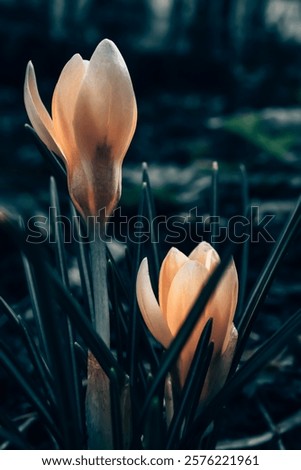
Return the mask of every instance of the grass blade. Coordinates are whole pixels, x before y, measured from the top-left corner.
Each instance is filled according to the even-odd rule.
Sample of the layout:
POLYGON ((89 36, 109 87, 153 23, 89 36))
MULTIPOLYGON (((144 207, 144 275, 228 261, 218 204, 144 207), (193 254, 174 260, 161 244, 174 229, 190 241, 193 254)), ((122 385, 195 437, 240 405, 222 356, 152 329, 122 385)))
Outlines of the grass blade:
POLYGON ((60 158, 56 156, 53 152, 51 152, 45 144, 41 140, 34 129, 29 125, 25 123, 25 129, 29 131, 34 138, 34 142, 37 148, 44 159, 48 168, 52 174, 60 180, 66 187, 67 175, 66 170, 60 158))
POLYGON ((120 401, 120 388, 118 378, 116 374, 114 369, 111 369, 110 380, 110 387, 111 409, 112 426, 113 436, 113 445, 114 449, 121 450, 123 447, 122 424, 121 416, 120 401))
POLYGON ((20 425, 18 428, 17 424, 8 417, 2 408, 0 411, 0 433, 4 439, 7 439, 7 442, 1 443, 0 450, 6 449, 10 444, 14 445, 18 450, 28 450, 32 449, 30 444, 23 435, 22 432, 24 430, 24 426, 20 425))
POLYGON ((18 326, 19 330, 23 335, 25 341, 25 345, 30 356, 33 365, 37 373, 41 380, 41 383, 46 392, 47 397, 55 406, 55 399, 53 393, 53 382, 51 377, 47 366, 43 360, 39 351, 33 339, 33 335, 29 332, 25 323, 21 317, 15 313, 11 307, 6 303, 2 297, 0 297, 0 307, 3 313, 7 315, 18 326))
POLYGON ((164 449, 165 435, 165 426, 162 420, 163 413, 163 409, 161 396, 163 392, 158 396, 154 396, 151 401, 148 412, 146 415, 145 419, 143 435, 144 435, 143 444, 143 448, 149 450, 157 450, 164 449))
POLYGON ((47 347, 47 342, 43 326, 42 315, 40 309, 40 295, 32 268, 24 252, 21 252, 21 256, 26 280, 31 302, 33 313, 35 319, 39 341, 39 345, 46 360, 48 361, 49 357, 47 347))
POLYGON ((251 295, 243 315, 238 325, 238 344, 233 363, 232 371, 235 370, 241 356, 250 332, 259 312, 259 309, 264 300, 277 269, 289 246, 297 232, 300 226, 301 214, 301 197, 300 197, 292 214, 280 237, 276 246, 263 269, 263 270, 251 295))
MULTIPOLYGON (((135 421, 135 406, 137 402, 136 391, 138 363, 137 344, 140 333, 140 326, 138 314, 138 307, 136 297, 136 280, 137 274, 141 260, 142 250, 140 242, 134 245, 134 253, 132 277, 130 290, 131 294, 131 303, 130 308, 131 314, 129 320, 129 330, 127 350, 128 366, 133 405, 133 418, 135 421)), ((145 194, 142 190, 138 212, 138 222, 137 226, 140 227, 139 221, 142 221, 142 214, 145 201, 145 194)))
MULTIPOLYGON (((76 422, 76 429, 82 443, 84 442, 84 437, 83 420, 84 412, 80 398, 80 382, 74 348, 74 334, 72 326, 69 319, 66 317, 64 322, 62 317, 61 320, 61 332, 69 340, 65 342, 67 350, 66 353, 70 360, 69 365, 69 379, 72 383, 73 391, 73 395, 72 400, 74 400, 73 405, 74 419, 76 422)), ((52 218, 51 223, 54 234, 55 246, 54 244, 58 270, 65 288, 70 290, 70 286, 69 282, 65 248, 61 222, 61 213, 58 193, 55 180, 52 176, 50 179, 50 198, 51 206, 55 211, 55 219, 52 218)))
POLYGON ((117 293, 117 283, 115 273, 111 260, 108 260, 108 286, 111 286, 110 292, 110 296, 112 304, 112 311, 113 315, 111 317, 115 327, 114 331, 116 335, 116 344, 117 358, 120 364, 123 364, 125 368, 124 359, 124 355, 123 353, 126 346, 123 339, 127 337, 128 331, 126 319, 120 299, 117 293))
POLYGON ((203 331, 197 346, 195 353, 189 372, 179 399, 179 403, 177 409, 176 409, 168 430, 168 435, 166 449, 171 449, 176 448, 177 441, 180 433, 180 429, 183 423, 185 416, 189 410, 189 406, 195 395, 200 396, 210 362, 213 351, 213 343, 208 349, 212 327, 212 319, 209 319, 203 331))
POLYGON ((10 352, 2 342, 0 344, 0 361, 2 365, 16 381, 22 389, 25 394, 36 410, 39 412, 41 419, 47 427, 49 427, 57 438, 60 439, 60 434, 53 420, 47 407, 44 406, 44 400, 35 389, 34 385, 31 384, 29 380, 25 375, 23 370, 19 366, 10 352))
POLYGON ((20 249, 24 254, 32 268, 36 286, 36 292, 38 292, 39 311, 41 315, 41 324, 47 355, 49 368, 54 381, 54 390, 58 414, 59 425, 63 438, 63 448, 82 448, 81 437, 76 424, 76 414, 75 403, 73 399, 74 393, 72 374, 70 367, 71 361, 66 336, 61 333, 65 331, 66 319, 61 313, 60 307, 54 304, 54 292, 55 290, 47 271, 47 254, 39 244, 34 245, 26 242, 26 235, 20 228, 11 215, 5 214, 2 219, 4 227, 20 249))
POLYGON ((73 222, 73 227, 75 231, 75 238, 74 242, 76 250, 77 255, 77 259, 79 270, 81 282, 82 292, 84 303, 89 314, 91 321, 94 321, 94 309, 92 287, 92 280, 90 275, 89 260, 88 254, 85 248, 86 238, 82 236, 83 222, 80 217, 77 213, 72 203, 70 202, 71 217, 73 222))
POLYGON ((119 273, 115 260, 111 252, 110 248, 107 243, 107 257, 108 261, 111 265, 112 272, 114 273, 115 283, 116 283, 116 287, 117 289, 117 285, 120 289, 121 293, 127 301, 129 304, 130 300, 130 288, 129 283, 128 283, 126 278, 122 278, 119 273))
POLYGON ((256 352, 226 383, 222 390, 217 394, 206 408, 198 414, 189 431, 189 434, 181 441, 181 448, 191 448, 190 445, 196 445, 195 440, 199 438, 205 430, 209 424, 215 417, 221 407, 234 395, 235 391, 241 389, 250 378, 267 364, 274 357, 279 354, 284 347, 286 347, 290 340, 301 328, 301 310, 298 310, 278 331, 259 348, 256 352))
POLYGON ((261 413, 269 429, 269 430, 272 434, 272 441, 274 441, 277 446, 278 451, 279 450, 285 450, 285 447, 280 433, 278 432, 277 427, 274 423, 264 404, 259 398, 258 402, 258 406, 261 413))
POLYGON ((123 370, 107 346, 93 328, 90 321, 82 311, 79 305, 76 301, 60 282, 54 270, 49 266, 47 266, 48 275, 55 287, 54 292, 54 297, 56 300, 62 307, 66 314, 79 332, 86 345, 99 363, 106 374, 109 378, 111 375, 111 369, 114 369, 120 383, 123 383, 125 375, 123 370))
MULTIPOLYGON (((240 255, 241 255, 238 277, 239 277, 239 283, 238 302, 235 317, 235 323, 237 324, 240 319, 242 315, 245 298, 246 287, 248 274, 249 244, 249 238, 243 242, 240 255)), ((246 170, 244 165, 240 165, 241 179, 241 188, 242 210, 243 217, 247 217, 249 212, 249 192, 247 175, 246 170)), ((244 225, 244 230, 249 230, 248 225, 244 225)))
MULTIPOLYGON (((147 163, 144 162, 142 165, 142 189, 145 193, 145 213, 142 215, 146 216, 150 223, 150 236, 152 257, 154 272, 153 278, 155 286, 158 286, 159 273, 161 264, 158 250, 159 242, 157 238, 156 233, 158 234, 158 226, 156 222, 156 214, 153 193, 150 182, 147 163)), ((156 296, 156 290, 155 293, 156 296)))
POLYGON ((218 163, 219 162, 215 161, 212 164, 212 172, 211 195, 211 216, 213 224, 212 222, 211 226, 212 228, 212 233, 210 242, 213 247, 215 247, 216 243, 215 243, 217 238, 218 228, 218 188, 219 170, 218 163))
POLYGON ((54 246, 55 250, 57 266, 58 271, 61 275, 62 281, 66 288, 70 288, 68 276, 68 270, 66 260, 66 254, 64 244, 64 239, 62 230, 62 226, 61 213, 58 193, 55 179, 52 176, 50 179, 50 200, 51 208, 55 211, 53 215, 50 220, 51 228, 54 234, 54 238, 55 242, 54 246))

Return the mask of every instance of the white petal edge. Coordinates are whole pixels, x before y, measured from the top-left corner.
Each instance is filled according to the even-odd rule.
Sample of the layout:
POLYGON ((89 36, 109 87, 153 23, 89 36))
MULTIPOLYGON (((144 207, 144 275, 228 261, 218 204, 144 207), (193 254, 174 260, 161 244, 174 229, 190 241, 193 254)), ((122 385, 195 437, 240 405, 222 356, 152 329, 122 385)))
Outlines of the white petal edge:
POLYGON ((88 66, 88 61, 84 61, 79 54, 75 54, 65 65, 61 73, 55 88, 52 99, 52 115, 55 134, 62 147, 68 163, 72 165, 72 156, 74 159, 78 152, 77 152, 73 127, 73 121, 75 108, 79 90, 88 66))
POLYGON ((225 383, 230 370, 237 343, 238 338, 238 334, 236 328, 232 322, 230 330, 230 333, 227 346, 223 354, 217 356, 210 365, 207 375, 203 390, 201 397, 201 402, 206 402, 209 398, 213 398, 221 389, 225 383))
POLYGON ((188 257, 175 247, 172 247, 168 252, 163 261, 161 267, 159 275, 159 304, 165 318, 166 320, 167 314, 167 302, 169 290, 172 282, 175 276, 179 270, 188 259, 188 257))
POLYGON ((189 259, 198 261, 203 265, 204 265, 209 272, 210 273, 214 272, 213 271, 220 262, 220 258, 218 254, 214 248, 207 242, 204 241, 199 244, 196 247, 189 255, 189 259))
POLYGON ((50 116, 41 100, 37 86, 36 78, 34 68, 31 60, 27 65, 24 86, 24 101, 26 110, 30 121, 34 129, 37 133, 39 137, 48 148, 62 158, 64 158, 63 153, 55 139, 53 123, 50 116))

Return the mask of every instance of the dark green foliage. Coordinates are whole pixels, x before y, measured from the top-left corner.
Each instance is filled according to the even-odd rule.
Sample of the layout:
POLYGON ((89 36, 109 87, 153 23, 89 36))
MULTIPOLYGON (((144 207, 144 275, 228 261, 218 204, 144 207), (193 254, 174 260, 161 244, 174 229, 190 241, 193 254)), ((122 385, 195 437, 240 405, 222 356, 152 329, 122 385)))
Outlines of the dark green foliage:
MULTIPOLYGON (((144 255, 148 255, 153 287, 157 286, 161 259, 158 243, 152 243, 153 232, 148 247, 138 243, 128 249, 128 263, 122 270, 108 247, 107 255, 112 337, 112 351, 107 347, 91 325, 94 314, 89 254, 86 245, 74 242, 70 248, 64 241, 61 224, 52 224, 55 243, 43 246, 26 242, 27 230, 8 212, 1 212, 1 229, 6 231, 13 240, 23 259, 24 272, 31 304, 32 319, 28 320, 21 312, 17 312, 1 298, 0 304, 1 314, 15 328, 31 369, 24 368, 3 337, 0 348, 1 367, 22 394, 21 399, 30 411, 30 419, 11 410, 1 414, 0 429, 2 448, 31 448, 35 446, 24 431, 37 422, 46 435, 48 448, 81 449, 86 448, 85 409, 85 394, 87 350, 91 351, 110 380, 111 410, 114 448, 121 449, 125 444, 123 433, 120 395, 129 380, 132 405, 132 448, 160 449, 197 448, 213 445, 218 439, 218 417, 223 406, 271 360, 282 350, 301 328, 301 310, 297 312, 245 362, 240 360, 254 323, 285 253, 289 248, 300 226, 300 200, 288 221, 247 302, 245 297, 248 269, 249 246, 245 244, 240 253, 240 294, 237 314, 239 341, 231 372, 223 389, 200 409, 199 399, 215 345, 210 342, 212 319, 208 321, 199 341, 184 387, 174 397, 174 413, 171 423, 167 427, 164 397, 164 388, 167 375, 173 370, 178 357, 229 262, 238 250, 231 245, 224 247, 221 262, 207 283, 174 340, 167 351, 163 351, 150 335, 143 322, 136 302, 135 290, 137 270, 144 255), (80 292, 75 292, 69 280, 70 259, 76 260, 80 282, 80 292), (211 423, 215 423, 215 431, 211 432, 211 423)), ((155 216, 155 207, 146 164, 143 165, 141 194, 138 217, 153 220, 155 216)), ((36 138, 40 150, 51 163, 52 171, 58 182, 65 178, 64 168, 54 155, 42 146, 41 142, 36 138)), ((61 214, 59 193, 55 179, 51 176, 50 189, 50 202, 57 215, 61 214)), ((218 169, 214 166, 212 181, 212 215, 217 215, 218 205, 218 169)), ((248 214, 248 187, 245 169, 241 168, 242 181, 241 190, 243 203, 242 214, 248 214)), ((263 411, 273 439, 283 448, 283 444, 265 408, 263 411)), ((77 218, 74 222, 77 235, 85 230, 84 223, 77 218)), ((75 210, 72 206, 69 215, 76 216, 75 210)))

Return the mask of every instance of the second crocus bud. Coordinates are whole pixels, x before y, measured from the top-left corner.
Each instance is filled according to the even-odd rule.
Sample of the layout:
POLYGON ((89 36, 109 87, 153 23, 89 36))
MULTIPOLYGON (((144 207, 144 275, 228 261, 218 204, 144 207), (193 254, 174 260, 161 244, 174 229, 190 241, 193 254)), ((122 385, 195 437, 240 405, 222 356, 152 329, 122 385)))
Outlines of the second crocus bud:
MULTIPOLYGON (((162 264, 159 277, 159 303, 154 295, 149 275, 148 262, 146 258, 141 263, 137 278, 137 299, 144 321, 152 334, 166 349, 171 344, 208 279, 220 261, 218 254, 210 244, 202 242, 192 251, 188 257, 176 248, 171 248, 162 264)), ((200 317, 178 360, 178 368, 180 383, 183 386, 199 340, 205 325, 209 318, 213 318, 213 323, 211 339, 214 343, 214 351, 205 386, 201 397, 205 399, 217 392, 223 384, 228 374, 235 348, 237 337, 237 333, 233 323, 233 319, 237 303, 238 287, 238 279, 234 261, 232 261, 217 286, 200 317)))
POLYGON ((40 138, 48 148, 63 159, 67 169, 69 193, 76 207, 85 218, 98 215, 100 210, 109 216, 119 200, 121 191, 121 168, 123 159, 132 139, 136 127, 137 115, 137 106, 130 76, 126 64, 115 44, 108 40, 102 40, 89 61, 83 59, 79 54, 75 54, 64 67, 55 88, 52 99, 52 118, 48 113, 39 96, 33 65, 30 61, 27 67, 24 89, 25 106, 32 125, 40 138))

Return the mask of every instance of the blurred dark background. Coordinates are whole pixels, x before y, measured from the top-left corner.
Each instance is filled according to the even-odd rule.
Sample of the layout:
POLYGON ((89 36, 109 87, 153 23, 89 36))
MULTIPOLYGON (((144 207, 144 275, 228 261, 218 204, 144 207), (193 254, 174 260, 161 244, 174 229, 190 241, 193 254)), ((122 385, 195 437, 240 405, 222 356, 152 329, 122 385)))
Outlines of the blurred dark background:
MULTIPOLYGON (((252 205, 260 206, 259 219, 270 213, 273 219, 268 228, 276 239, 301 192, 301 2, 297 0, 47 0, 0 0, 0 29, 1 49, 0 128, 1 147, 0 154, 0 203, 21 210, 47 209, 49 201, 48 181, 49 171, 24 125, 28 120, 23 103, 23 84, 26 65, 29 60, 34 62, 40 94, 49 110, 54 87, 63 66, 76 51, 88 60, 100 40, 107 36, 117 44, 129 68, 137 98, 139 112, 137 130, 124 162, 122 210, 131 215, 136 214, 141 180, 141 162, 147 161, 159 215, 187 214, 193 207, 198 207, 199 214, 208 214, 210 210, 211 165, 213 160, 219 161, 220 216, 230 217, 242 213, 240 189, 241 176, 239 165, 243 163, 247 168, 252 205)), ((253 252, 259 254, 249 260, 259 269, 273 245, 261 239, 261 243, 254 244, 253 252)), ((285 275, 285 295, 301 289, 285 275)), ((301 257, 300 251, 291 258, 298 264, 301 257)), ((250 278, 255 280, 258 272, 250 270, 250 278)))
MULTIPOLYGON (((10 198, 15 199, 33 196, 31 176, 35 175, 35 185, 40 184, 36 174, 43 173, 43 165, 23 127, 27 119, 23 104, 22 89, 26 64, 30 59, 34 63, 41 95, 46 105, 50 106, 52 92, 62 67, 75 52, 81 53, 84 58, 89 58, 100 40, 107 37, 116 43, 128 64, 137 97, 139 112, 138 128, 125 163, 125 182, 129 178, 133 185, 138 177, 134 171, 128 171, 134 164, 145 160, 153 165, 153 183, 159 199, 173 205, 199 197, 199 190, 203 188, 198 178, 207 161, 219 160, 229 169, 239 162, 246 164, 250 177, 251 188, 257 198, 290 200, 299 194, 301 185, 300 168, 301 88, 301 3, 297 0, 69 0, 9 0, 0 0, 1 73, 0 112, 1 164, 2 170, 0 200, 10 198), (185 176, 179 180, 174 168, 181 165, 185 176), (167 171, 161 172, 162 164, 167 171)), ((123 202, 130 205, 132 194, 130 190, 123 202)))
MULTIPOLYGON (((252 205, 260 206, 260 215, 272 214, 274 218, 269 228, 276 239, 301 191, 301 0, 17 0, 0 0, 1 71, 0 76, 0 203, 21 210, 34 208, 37 204, 45 211, 49 202, 48 183, 49 173, 24 124, 28 122, 23 103, 23 84, 26 65, 29 60, 33 61, 42 98, 49 110, 53 90, 62 67, 76 51, 88 60, 100 40, 107 37, 117 44, 129 68, 137 98, 139 115, 137 130, 124 164, 122 207, 131 214, 136 214, 141 175, 141 162, 148 161, 158 214, 185 214, 196 205, 204 215, 210 211, 211 162, 218 159, 220 168, 220 212, 225 217, 241 213, 239 164, 245 164, 248 174, 252 205)), ((270 404, 269 410, 276 422, 299 409, 301 396, 300 343, 296 338, 283 360, 275 361, 241 400, 251 400, 259 392, 270 404)), ((258 322, 251 349, 275 331, 284 320, 300 306, 300 273, 301 247, 300 237, 287 255, 265 305, 263 319, 258 322)), ((19 286, 11 261, 9 240, 1 240, 1 293, 13 299, 19 286)), ((262 241, 251 247, 248 291, 252 287, 273 245, 262 241)), ((246 428, 246 433, 259 433, 262 417, 259 409, 256 424, 247 414, 255 409, 250 406, 237 415, 237 422, 246 428)), ((288 437, 290 448, 299 448, 301 416, 288 437)), ((233 427, 232 438, 241 436, 233 427)))

